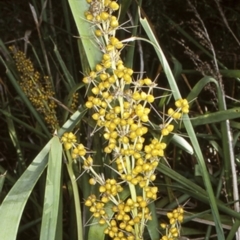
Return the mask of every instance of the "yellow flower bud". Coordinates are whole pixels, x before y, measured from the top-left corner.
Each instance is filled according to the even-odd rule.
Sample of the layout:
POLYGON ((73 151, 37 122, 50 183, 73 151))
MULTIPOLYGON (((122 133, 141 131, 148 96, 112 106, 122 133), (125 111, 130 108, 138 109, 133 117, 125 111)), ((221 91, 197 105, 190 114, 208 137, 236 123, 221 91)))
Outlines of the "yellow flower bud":
POLYGON ((65 143, 64 144, 64 149, 67 150, 71 149, 72 147, 72 143, 67 143, 69 142, 65 143))
POLYGON ((102 36, 102 31, 100 29, 96 29, 98 30, 95 30, 95 35, 98 37, 102 36))
POLYGON ((119 9, 119 5, 114 1, 113 1, 108 5, 109 7, 110 8, 115 11, 119 9))
POLYGON ((106 20, 109 18, 109 14, 106 12, 101 12, 100 15, 100 19, 105 21, 106 20))

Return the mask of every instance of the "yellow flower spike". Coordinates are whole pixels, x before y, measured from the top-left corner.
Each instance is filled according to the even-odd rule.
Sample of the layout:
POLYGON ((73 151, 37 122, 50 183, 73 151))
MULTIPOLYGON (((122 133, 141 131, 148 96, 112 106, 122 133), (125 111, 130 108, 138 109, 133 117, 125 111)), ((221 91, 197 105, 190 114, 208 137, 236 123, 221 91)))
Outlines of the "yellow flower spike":
POLYGON ((167 216, 169 219, 173 218, 173 213, 169 212, 168 211, 167 216))

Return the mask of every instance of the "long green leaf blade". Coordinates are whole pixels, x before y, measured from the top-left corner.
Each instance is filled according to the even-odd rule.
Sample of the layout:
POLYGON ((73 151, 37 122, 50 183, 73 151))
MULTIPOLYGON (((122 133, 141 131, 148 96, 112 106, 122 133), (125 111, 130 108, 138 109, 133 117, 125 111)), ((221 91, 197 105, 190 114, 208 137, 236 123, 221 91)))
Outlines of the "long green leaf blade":
POLYGON ((51 146, 49 155, 48 168, 47 174, 46 185, 44 201, 43 216, 42 220, 40 240, 52 239, 52 240, 56 239, 56 231, 59 209, 60 193, 61 185, 61 181, 62 159, 62 145, 58 137, 54 136, 51 141, 51 146))
POLYGON ((86 1, 78 0, 69 0, 69 4, 76 24, 80 37, 84 49, 86 54, 90 68, 90 69, 94 69, 97 62, 101 62, 102 53, 101 52, 98 46, 93 42, 97 42, 93 39, 95 37, 94 33, 94 29, 92 26, 85 18, 84 12, 88 10, 89 6, 87 2, 86 1))
POLYGON ((46 167, 48 158, 47 158, 50 148, 50 141, 37 156, 25 171, 12 188, 5 198, 0 207, 0 214, 1 218, 0 225, 0 239, 7 240, 12 240, 16 239, 20 221, 24 208, 29 197, 37 181, 46 167))

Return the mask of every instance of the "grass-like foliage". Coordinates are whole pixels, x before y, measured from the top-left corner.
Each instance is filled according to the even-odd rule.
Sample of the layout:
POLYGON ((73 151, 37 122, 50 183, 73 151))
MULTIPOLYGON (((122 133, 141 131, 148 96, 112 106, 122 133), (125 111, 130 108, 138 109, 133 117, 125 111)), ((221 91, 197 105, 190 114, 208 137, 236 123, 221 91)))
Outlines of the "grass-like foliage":
MULTIPOLYGON (((55 16, 52 3, 33 1, 29 6, 36 30, 31 42, 31 32, 26 32, 24 37, 13 42, 8 39, 0 39, 1 63, 7 73, 0 82, 1 86, 0 116, 3 121, 0 140, 4 141, 0 166, 0 191, 1 195, 0 216, 0 240, 24 239, 59 240, 63 239, 80 240, 170 240, 199 238, 210 239, 238 239, 240 221, 237 178, 238 156, 235 152, 238 146, 239 130, 238 118, 240 109, 237 104, 229 103, 224 87, 224 76, 238 77, 238 70, 229 70, 218 60, 215 47, 197 7, 187 0, 186 4, 195 18, 191 23, 194 27, 193 34, 199 42, 182 27, 174 22, 173 15, 167 14, 167 8, 160 14, 183 36, 170 40, 184 48, 188 57, 195 65, 193 69, 184 70, 182 64, 159 41, 150 18, 151 13, 146 3, 124 0, 69 0, 68 5, 62 0, 62 9, 56 7, 55 16), (215 110, 203 113, 202 104, 210 105, 201 94, 207 89, 213 94, 215 110), (205 156, 205 141, 216 162, 205 156), (211 61, 198 57, 196 49, 200 49, 211 61), (191 87, 187 75, 197 78, 191 87), (188 90, 178 81, 181 77, 187 85, 188 90), (24 48, 18 46, 24 39, 24 48), (63 17, 62 26, 57 21, 63 17), (188 47, 186 41, 194 46, 188 47), (14 155, 15 161, 9 161, 14 155), (151 61, 146 55, 151 54, 151 61), (168 52, 167 59, 164 51, 168 52)), ((238 43, 237 38, 229 25, 220 5, 216 0, 218 9, 227 27, 238 43)))

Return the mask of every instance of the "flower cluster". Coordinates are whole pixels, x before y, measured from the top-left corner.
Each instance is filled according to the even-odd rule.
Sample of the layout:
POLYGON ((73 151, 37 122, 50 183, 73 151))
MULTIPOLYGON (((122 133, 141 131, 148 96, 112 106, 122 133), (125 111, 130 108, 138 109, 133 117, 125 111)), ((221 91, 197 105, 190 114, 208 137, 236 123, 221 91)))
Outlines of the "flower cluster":
POLYGON ((48 125, 53 129, 57 129, 59 124, 56 115, 56 109, 57 105, 53 99, 54 93, 51 82, 48 76, 42 77, 39 72, 35 70, 33 65, 31 61, 27 59, 25 54, 21 51, 15 49, 15 47, 10 47, 10 50, 13 54, 13 58, 15 62, 17 69, 20 75, 20 86, 26 95, 38 111, 43 114, 45 120, 48 125))
POLYGON ((105 233, 115 240, 137 240, 142 238, 146 222, 151 219, 151 213, 148 207, 149 203, 157 199, 158 189, 153 183, 156 177, 155 170, 167 146, 163 139, 174 130, 174 126, 172 122, 181 119, 182 114, 188 113, 189 109, 188 103, 186 99, 180 99, 175 102, 176 109, 170 108, 167 112, 167 119, 162 125, 161 129, 155 137, 149 141, 145 136, 149 131, 150 114, 153 108, 152 105, 155 99, 152 91, 158 86, 155 82, 148 78, 139 79, 135 80, 133 76, 133 70, 125 66, 120 56, 121 51, 124 47, 124 44, 116 38, 115 33, 119 25, 117 18, 112 14, 120 8, 116 1, 108 0, 86 0, 89 4, 89 9, 85 13, 86 20, 92 23, 95 29, 95 38, 99 37, 99 41, 103 41, 102 50, 102 58, 91 72, 82 79, 91 91, 85 104, 85 106, 93 112, 92 117, 96 124, 93 134, 101 127, 103 130, 103 137, 107 141, 103 151, 111 157, 114 164, 111 166, 118 175, 118 179, 106 179, 94 171, 93 164, 93 160, 91 157, 85 158, 86 151, 83 145, 75 143, 75 139, 70 132, 63 136, 62 141, 66 149, 71 151, 72 158, 82 157, 83 161, 83 168, 89 172, 92 176, 88 182, 93 185, 98 184, 99 196, 91 195, 85 200, 85 204, 89 209, 98 224, 106 226, 105 233), (121 199, 121 194, 124 188, 129 188, 130 195, 125 199, 121 199), (113 215, 109 216, 105 208, 110 201, 113 205, 112 209, 113 215))
POLYGON ((160 240, 174 240, 179 238, 180 234, 180 225, 183 221, 183 217, 184 211, 182 207, 178 207, 178 208, 173 210, 172 212, 168 212, 167 215, 167 216, 169 220, 169 225, 163 223, 161 224, 160 225, 163 230, 164 228, 166 232, 165 236, 164 234, 160 240))
POLYGON ((103 52, 101 62, 97 63, 94 69, 88 75, 83 78, 83 82, 91 86, 91 93, 86 102, 86 108, 95 110, 92 117, 96 122, 96 128, 103 128, 104 132, 103 136, 107 142, 104 151, 107 154, 111 154, 116 165, 116 170, 119 176, 119 183, 113 179, 104 179, 97 175, 91 167, 90 170, 93 177, 90 181, 91 184, 99 183, 99 190, 100 198, 97 200, 96 196, 91 196, 86 200, 85 205, 90 207, 90 211, 97 220, 99 224, 108 224, 105 233, 115 240, 120 239, 122 240, 141 239, 146 222, 151 219, 151 214, 147 206, 153 200, 157 199, 158 188, 152 184, 156 177, 154 173, 160 158, 164 156, 164 152, 166 145, 163 140, 165 136, 169 135, 174 129, 173 121, 179 120, 184 113, 188 113, 189 107, 186 99, 180 99, 175 102, 176 110, 170 108, 167 113, 168 117, 157 137, 152 139, 150 143, 145 143, 145 136, 148 132, 148 124, 150 121, 150 114, 154 100, 153 91, 157 86, 155 82, 148 78, 135 80, 133 77, 133 70, 125 66, 120 56, 120 52, 124 48, 124 44, 115 37, 115 33, 119 25, 118 20, 113 14, 119 7, 115 1, 107 0, 86 0, 89 4, 89 9, 85 14, 87 20, 95 26, 95 36, 103 39, 104 43, 102 49, 103 52), (110 201, 114 204, 112 209, 115 214, 112 218, 106 215, 104 208, 105 204, 110 201), (130 195, 128 199, 124 201, 120 199, 120 194, 123 189, 123 186, 128 186, 130 191, 130 195))

